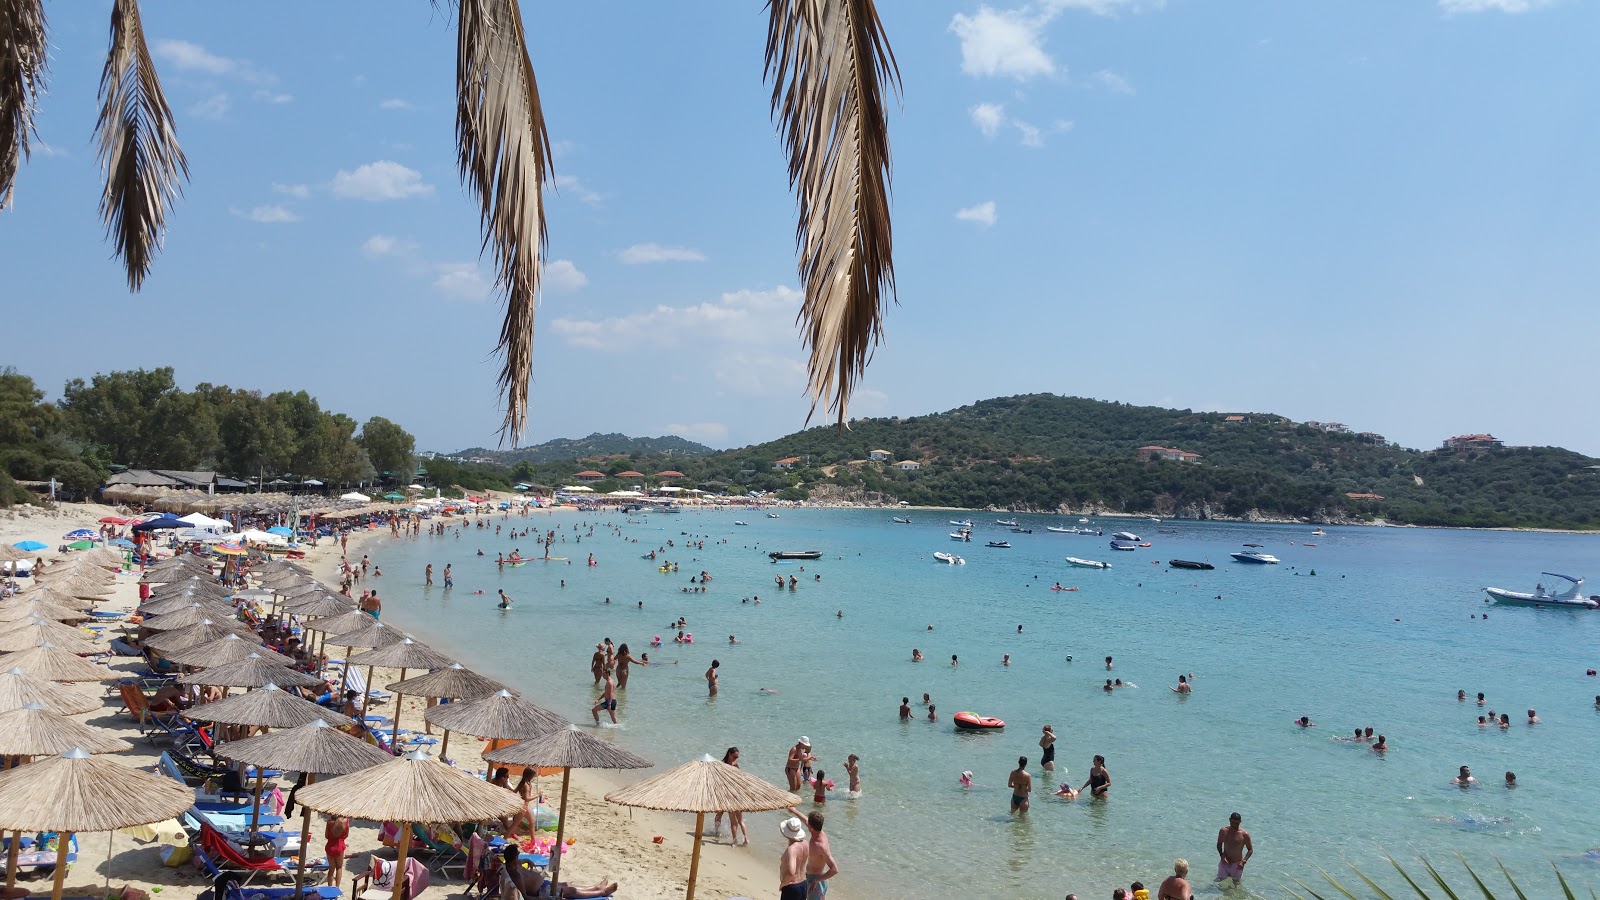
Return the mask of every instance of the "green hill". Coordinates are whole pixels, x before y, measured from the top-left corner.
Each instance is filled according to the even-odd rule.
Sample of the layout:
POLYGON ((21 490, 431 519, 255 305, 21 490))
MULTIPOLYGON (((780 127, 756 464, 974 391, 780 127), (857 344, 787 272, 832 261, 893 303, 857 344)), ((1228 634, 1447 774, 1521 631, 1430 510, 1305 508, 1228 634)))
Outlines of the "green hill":
MULTIPOLYGON (((692 480, 737 489, 782 491, 789 497, 811 496, 924 505, 1142 513, 1193 518, 1294 517, 1327 521, 1386 520, 1398 523, 1484 527, 1600 528, 1600 473, 1593 458, 1558 448, 1514 448, 1461 451, 1415 451, 1389 445, 1375 436, 1330 432, 1270 414, 1248 414, 1242 422, 1218 415, 1040 394, 991 399, 930 416, 855 420, 847 432, 821 426, 753 446, 670 463, 692 480), (1196 462, 1139 459, 1138 449, 1151 444, 1201 455, 1196 462), (776 460, 800 457, 790 470, 773 470, 776 460), (920 462, 917 471, 901 472, 891 461, 920 462), (873 450, 888 451, 891 462, 868 462, 873 450), (1383 499, 1354 499, 1349 494, 1375 495, 1383 499)), ((654 471, 667 466, 664 458, 636 456, 618 460, 606 471, 654 471)), ((575 462, 540 466, 539 478, 556 483, 578 471, 575 462)))
POLYGON ((452 456, 493 458, 499 464, 511 466, 523 459, 535 464, 555 461, 610 456, 669 456, 673 458, 705 456, 717 452, 711 447, 674 435, 655 437, 631 437, 618 433, 603 434, 594 433, 586 437, 573 439, 555 439, 536 445, 508 450, 492 450, 479 447, 459 451, 452 456))

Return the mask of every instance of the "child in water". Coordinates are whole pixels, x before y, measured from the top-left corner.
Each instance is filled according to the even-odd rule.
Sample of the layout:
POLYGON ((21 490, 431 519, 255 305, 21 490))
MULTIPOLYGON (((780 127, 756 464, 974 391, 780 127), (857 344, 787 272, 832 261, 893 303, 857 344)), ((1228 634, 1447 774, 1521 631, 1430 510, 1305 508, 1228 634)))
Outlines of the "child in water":
POLYGON ((816 776, 813 780, 814 795, 813 802, 817 804, 822 804, 826 803, 826 792, 831 789, 831 785, 825 778, 825 773, 821 770, 817 770, 816 776))
POLYGON ((961 772, 959 782, 962 787, 970 789, 973 785, 973 776, 971 770, 961 772))

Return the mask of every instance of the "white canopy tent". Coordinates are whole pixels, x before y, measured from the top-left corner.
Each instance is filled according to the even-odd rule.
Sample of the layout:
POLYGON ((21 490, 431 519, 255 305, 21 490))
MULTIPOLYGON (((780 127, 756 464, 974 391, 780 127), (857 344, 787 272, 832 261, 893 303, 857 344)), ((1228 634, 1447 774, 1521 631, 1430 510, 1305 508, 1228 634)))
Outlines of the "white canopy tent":
POLYGON ((283 536, 263 531, 251 529, 240 533, 239 538, 245 542, 254 543, 261 543, 277 545, 288 545, 288 539, 283 536))
POLYGON ((340 496, 339 499, 344 500, 362 502, 371 502, 372 498, 364 494, 357 492, 350 492, 340 496))
POLYGON ((231 522, 210 517, 202 513, 197 512, 181 517, 180 521, 189 523, 193 529, 217 534, 231 532, 234 528, 231 522))
POLYGON ((625 498, 638 498, 644 496, 642 492, 631 490, 617 490, 608 493, 606 496, 625 498))
POLYGON ((585 485, 569 486, 561 487, 560 491, 568 493, 592 493, 594 489, 585 485))

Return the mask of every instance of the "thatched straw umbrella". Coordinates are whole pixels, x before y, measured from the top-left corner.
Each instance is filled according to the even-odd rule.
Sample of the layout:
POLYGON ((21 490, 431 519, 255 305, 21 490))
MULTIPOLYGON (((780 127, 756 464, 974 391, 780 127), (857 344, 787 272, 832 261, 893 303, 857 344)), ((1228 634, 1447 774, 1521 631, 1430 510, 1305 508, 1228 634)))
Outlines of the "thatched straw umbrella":
POLYGON ((13 596, 8 602, 49 602, 70 608, 79 609, 85 608, 89 605, 84 599, 66 591, 59 590, 50 585, 38 584, 13 596))
POLYGON ((252 689, 271 684, 286 688, 315 687, 322 685, 321 679, 283 666, 268 660, 253 652, 241 660, 183 675, 177 679, 180 684, 252 689))
POLYGON ((31 701, 23 706, 0 713, 0 755, 15 756, 35 756, 61 753, 76 747, 81 747, 93 754, 129 751, 133 746, 108 730, 80 723, 46 707, 41 701, 31 701))
POLYGON ((215 583, 202 580, 188 580, 181 582, 176 582, 161 586, 153 590, 147 602, 177 597, 187 598, 194 600, 220 602, 232 606, 227 589, 215 583))
POLYGON ((246 589, 233 591, 231 595, 233 599, 237 600, 258 601, 269 601, 276 595, 273 591, 267 589, 257 588, 246 589))
POLYGON ((613 743, 599 739, 572 728, 566 728, 484 754, 483 758, 491 763, 537 767, 560 767, 562 771, 561 798, 556 840, 551 856, 551 881, 559 886, 559 871, 566 819, 570 773, 572 768, 617 770, 647 768, 653 765, 651 761, 621 748, 613 743))
POLYGON ((282 609, 283 613, 299 617, 303 620, 313 618, 330 618, 358 611, 354 603, 342 595, 334 593, 320 592, 301 596, 283 604, 282 609))
POLYGON ((30 702, 39 702, 46 708, 64 715, 76 715, 104 708, 103 700, 28 673, 24 668, 12 666, 0 672, 0 710, 16 709, 30 702))
POLYGON ((572 723, 559 715, 527 702, 508 690, 501 690, 481 700, 436 706, 427 710, 424 715, 425 721, 446 729, 445 739, 440 751, 442 756, 448 745, 449 730, 459 731, 476 737, 524 740, 570 727, 572 723))
POLYGON ((347 631, 335 631, 325 628, 324 645, 329 642, 346 647, 345 662, 340 685, 340 696, 344 695, 351 664, 349 659, 354 649, 371 649, 397 642, 403 638, 404 634, 392 626, 385 625, 366 613, 359 611, 334 617, 331 621, 345 620, 348 615, 354 622, 357 615, 367 619, 347 631))
POLYGON ((181 665, 199 668, 208 668, 238 661, 252 654, 285 667, 292 667, 296 662, 261 645, 258 639, 237 634, 229 634, 221 638, 164 655, 171 661, 181 665))
POLYGON ((92 617, 86 611, 58 602, 40 597, 30 597, 25 595, 0 602, 0 622, 15 622, 35 616, 59 622, 79 622, 92 617))
POLYGON ((0 543, 0 563, 5 563, 16 562, 34 558, 38 554, 21 550, 8 544, 0 543))
POLYGON ((410 848, 412 824, 432 825, 501 818, 518 813, 524 804, 518 795, 446 765, 418 751, 376 766, 303 789, 297 797, 308 808, 347 817, 396 822, 401 830, 392 900, 399 900, 405 882, 404 871, 410 848))
POLYGON ((257 644, 261 643, 260 639, 235 622, 204 618, 196 624, 150 636, 144 640, 144 645, 163 654, 168 655, 231 635, 235 635, 257 644))
MULTIPOLYGON (((401 670, 401 680, 405 678, 406 670, 413 668, 435 669, 452 664, 454 660, 407 636, 392 644, 356 655, 347 660, 347 665, 364 665, 368 667, 367 684, 371 686, 375 667, 397 668, 401 670)), ((391 741, 397 742, 403 695, 397 695, 395 701, 395 711, 391 741)), ((365 717, 370 697, 370 690, 362 705, 362 716, 365 717)))
POLYGON ((84 659, 71 650, 60 647, 50 642, 42 642, 36 646, 0 656, 0 669, 20 668, 34 677, 65 682, 100 681, 112 678, 116 674, 109 669, 84 659))
POLYGON ((707 812, 752 812, 789 808, 801 802, 798 796, 708 755, 632 785, 606 794, 605 800, 622 805, 658 810, 696 813, 695 835, 686 900, 693 900, 702 840, 704 816, 707 812))
MULTIPOLYGON (((186 713, 187 717, 198 721, 269 728, 293 728, 319 721, 329 722, 338 727, 345 727, 355 723, 349 718, 284 691, 270 682, 255 691, 194 707, 186 713)), ((255 790, 255 808, 252 813, 252 833, 256 832, 259 819, 259 807, 265 769, 258 767, 255 790)))
MULTIPOLYGON (((350 736, 332 727, 325 720, 319 719, 305 725, 221 745, 217 751, 218 755, 245 764, 255 765, 258 769, 272 768, 305 773, 307 787, 314 784, 318 774, 345 775, 391 761, 392 757, 364 741, 350 736)), ((310 826, 311 807, 304 806, 298 866, 296 870, 296 897, 302 893, 310 826)))
POLYGON ((126 561, 124 556, 121 552, 102 546, 86 552, 83 557, 89 564, 110 568, 120 568, 126 561))
POLYGON ((214 614, 219 605, 191 601, 187 606, 166 613, 154 614, 143 622, 144 628, 157 632, 174 631, 210 623, 241 633, 249 632, 248 627, 232 619, 231 614, 227 617, 219 618, 214 614))
POLYGON ((103 584, 115 583, 115 574, 104 566, 90 563, 80 558, 75 560, 56 563, 45 568, 33 576, 37 580, 45 581, 60 580, 77 577, 103 584))
POLYGON ((194 805, 194 791, 170 778, 158 777, 105 758, 94 757, 79 747, 61 754, 0 775, 0 830, 58 832, 58 863, 55 868, 51 900, 62 900, 68 848, 73 833, 106 831, 163 821, 181 814, 194 805))
POLYGON ((256 571, 273 574, 287 572, 308 576, 312 574, 307 567, 285 560, 271 560, 263 563, 256 567, 256 571))
POLYGON ((476 700, 485 698, 507 687, 503 684, 466 668, 459 663, 452 663, 433 672, 388 684, 386 689, 406 695, 445 699, 476 700))
POLYGON ((160 616, 183 611, 197 605, 214 613, 213 618, 225 620, 232 618, 236 613, 234 607, 222 600, 186 593, 179 595, 153 599, 139 606, 137 611, 144 616, 160 616))
POLYGON ((87 633, 78 628, 34 616, 17 622, 0 623, 0 652, 8 653, 21 651, 34 647, 43 642, 49 642, 77 654, 92 654, 102 652, 105 648, 87 639, 87 633))
POLYGON ((81 576, 74 576, 55 580, 38 583, 43 587, 47 587, 57 593, 77 598, 98 601, 104 600, 114 589, 111 585, 100 584, 81 576))

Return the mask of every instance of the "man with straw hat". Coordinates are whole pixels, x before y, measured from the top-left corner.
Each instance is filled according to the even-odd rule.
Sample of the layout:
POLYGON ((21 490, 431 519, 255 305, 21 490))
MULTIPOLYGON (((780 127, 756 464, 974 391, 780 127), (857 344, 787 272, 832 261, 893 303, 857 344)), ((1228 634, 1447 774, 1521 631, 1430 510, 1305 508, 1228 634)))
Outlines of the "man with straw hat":
POLYGON ((780 900, 806 900, 808 893, 806 870, 809 860, 808 834, 804 823, 799 817, 791 817, 784 820, 779 827, 780 833, 788 843, 782 852, 779 865, 780 900))

